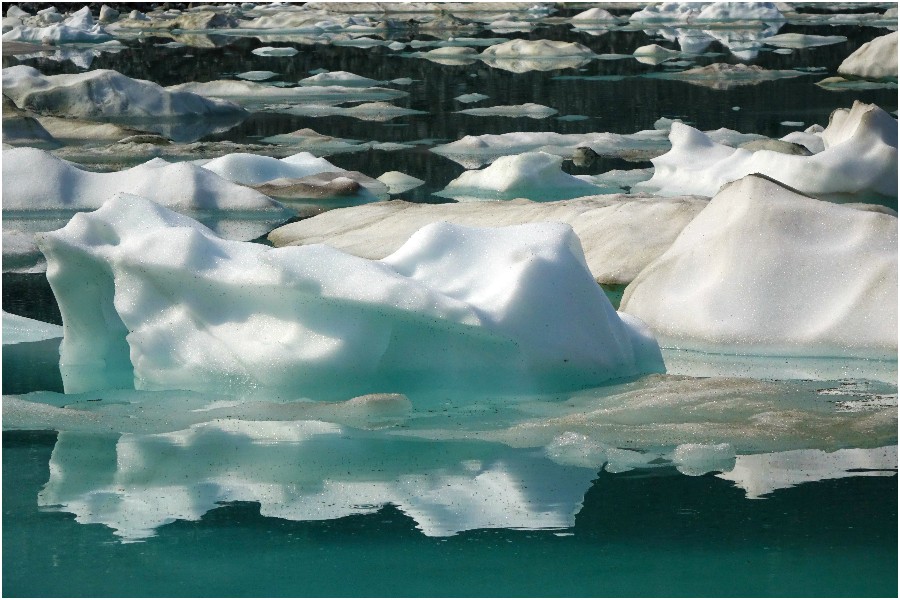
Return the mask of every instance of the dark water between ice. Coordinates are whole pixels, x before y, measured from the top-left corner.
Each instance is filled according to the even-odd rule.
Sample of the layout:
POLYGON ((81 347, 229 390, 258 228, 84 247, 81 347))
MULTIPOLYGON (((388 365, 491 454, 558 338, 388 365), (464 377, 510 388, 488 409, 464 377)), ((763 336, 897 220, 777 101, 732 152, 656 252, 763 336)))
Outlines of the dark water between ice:
MULTIPOLYGON (((558 499, 540 507, 549 515, 571 509, 575 525, 548 530, 481 526, 452 535, 427 536, 413 518, 391 503, 359 509, 367 513, 305 521, 261 515, 258 502, 232 502, 205 512, 197 518, 175 518, 136 543, 124 543, 106 524, 77 522, 72 514, 38 508, 37 497, 49 479, 57 432, 3 432, 3 595, 12 596, 897 596, 897 471, 807 482, 752 499, 731 482, 711 474, 691 478, 668 466, 617 473, 580 468, 565 470, 565 494, 555 488, 564 479, 536 478, 533 497, 558 499)), ((450 142, 466 135, 528 131, 629 133, 650 128, 659 117, 677 117, 703 130, 721 127, 779 137, 793 130, 781 121, 827 124, 829 113, 857 99, 897 111, 896 89, 837 93, 814 86, 856 48, 887 30, 868 27, 804 27, 787 25, 779 31, 848 36, 848 42, 781 55, 765 50, 751 63, 771 69, 814 67, 823 69, 808 76, 722 90, 641 77, 607 80, 559 80, 558 75, 633 75, 667 69, 625 60, 590 62, 585 68, 515 74, 478 63, 465 66, 444 66, 378 49, 296 45, 301 53, 291 58, 258 57, 249 51, 265 44, 251 38, 216 38, 221 47, 172 49, 156 46, 163 38, 131 42, 124 52, 97 57, 90 68, 108 68, 165 85, 223 78, 248 70, 275 70, 286 83, 303 79, 313 69, 343 70, 380 80, 408 77, 416 80, 395 104, 429 112, 376 124, 343 117, 310 118, 258 113, 228 132, 205 138, 246 142, 307 127, 335 137, 405 143, 426 139, 450 142), (533 101, 557 109, 560 115, 585 115, 582 121, 468 116, 454 112, 465 107, 520 104, 533 101), (462 105, 452 98, 473 91, 491 96, 477 105, 462 105)), ((394 169, 425 180, 427 184, 403 197, 422 202, 444 201, 431 195, 465 170, 460 165, 428 151, 432 141, 410 150, 364 152, 327 157, 333 164, 374 176, 394 169)), ((43 275, 3 275, 3 308, 9 312, 59 323, 59 314, 43 275)), ((649 42, 674 47, 639 32, 614 31, 598 37, 571 31, 567 26, 544 26, 529 34, 502 35, 577 41, 600 53, 628 53, 649 42)), ((59 389, 59 376, 38 347, 30 371, 4 378, 4 394, 59 389)), ((566 171, 591 173, 650 165, 605 159, 586 169, 565 162, 566 171)), ((79 71, 72 64, 33 58, 25 62, 48 74, 79 71)), ((714 41, 708 50, 722 56, 700 58, 697 63, 741 62, 714 41)), ((80 521, 105 515, 102 495, 93 496, 98 505, 84 507, 80 521)), ((69 486, 91 488, 93 473, 68 473, 69 486)), ((524 452, 496 459, 534 465, 547 460, 524 452)), ((117 453, 105 453, 102 461, 114 470, 117 453)), ((494 500, 507 498, 500 482, 494 500)), ((4 67, 19 62, 4 56, 4 67)), ((114 448, 115 440, 95 441, 114 448)))

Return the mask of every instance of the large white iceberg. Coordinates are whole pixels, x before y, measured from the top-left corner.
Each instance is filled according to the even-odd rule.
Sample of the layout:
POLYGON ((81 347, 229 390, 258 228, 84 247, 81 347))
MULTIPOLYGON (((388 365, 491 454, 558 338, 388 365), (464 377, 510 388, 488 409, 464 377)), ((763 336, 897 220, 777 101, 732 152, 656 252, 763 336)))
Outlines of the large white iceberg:
POLYGON ((887 35, 876 38, 864 44, 843 61, 838 68, 838 73, 868 79, 898 78, 898 32, 894 32, 887 35))
POLYGON ((895 216, 811 199, 760 176, 749 176, 727 186, 688 224, 669 249, 642 271, 625 291, 620 310, 642 318, 655 332, 664 346, 718 353, 778 356, 855 357, 897 360, 897 220, 895 216))
POLYGON ((655 170, 652 179, 636 185, 635 189, 666 195, 697 194, 713 197, 724 184, 754 173, 765 175, 803 193, 819 196, 850 195, 862 198, 897 197, 897 121, 879 107, 856 102, 851 110, 839 109, 833 113, 829 125, 821 135, 826 149, 810 156, 791 155, 767 150, 753 151, 721 145, 698 130, 680 123, 673 123, 670 135, 672 150, 652 160, 655 170))
POLYGON ((588 271, 578 238, 567 225, 539 224, 499 229, 473 229, 437 222, 418 231, 402 248, 382 261, 367 261, 324 246, 276 248, 223 240, 195 221, 137 197, 118 196, 94 212, 76 214, 64 229, 38 236, 38 244, 48 261, 48 279, 60 306, 65 334, 59 354, 66 392, 120 387, 146 389, 237 390, 248 394, 259 387, 322 398, 418 388, 507 389, 570 388, 664 369, 656 343, 636 319, 619 317, 588 271))

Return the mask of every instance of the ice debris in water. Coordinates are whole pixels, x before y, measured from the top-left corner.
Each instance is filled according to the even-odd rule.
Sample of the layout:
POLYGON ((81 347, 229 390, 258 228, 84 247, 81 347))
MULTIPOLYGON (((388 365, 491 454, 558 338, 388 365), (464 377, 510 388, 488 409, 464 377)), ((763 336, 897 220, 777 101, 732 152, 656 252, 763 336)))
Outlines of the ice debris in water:
POLYGON ((536 203, 523 200, 518 201, 445 204, 424 204, 395 201, 337 210, 283 226, 271 232, 268 239, 276 246, 323 243, 352 254, 371 259, 381 259, 397 250, 416 230, 432 222, 443 221, 473 227, 495 227, 538 222, 558 222, 570 224, 581 241, 589 269, 599 284, 627 284, 648 264, 668 248, 681 231, 708 202, 698 197, 664 198, 644 196, 604 195, 557 202, 536 203))
POLYGON ((281 389, 325 399, 375 391, 405 391, 424 385, 428 387, 524 389, 567 388, 664 369, 656 343, 637 319, 617 314, 588 271, 578 238, 566 224, 535 224, 499 229, 472 229, 440 222, 422 228, 396 252, 382 261, 368 261, 322 246, 279 248, 222 240, 197 222, 138 197, 117 196, 94 212, 77 214, 62 230, 40 235, 37 243, 49 262, 48 277, 62 312, 65 335, 60 351, 60 365, 66 392, 111 388, 223 390, 281 389))
POLYGON ((295 55, 299 52, 296 48, 290 47, 265 47, 257 48, 251 51, 254 54, 259 56, 276 57, 290 57, 295 55))
POLYGON ((879 37, 864 44, 842 62, 838 69, 838 74, 870 79, 898 78, 898 31, 887 35, 879 37))
POLYGON ((245 185, 254 185, 282 178, 300 178, 326 172, 343 172, 344 170, 332 164, 323 158, 318 158, 307 152, 302 152, 280 159, 253 154, 243 153, 228 154, 208 161, 200 161, 200 165, 205 169, 214 173, 226 180, 245 185))
POLYGON ((388 186, 388 189, 391 194, 401 194, 423 185, 425 181, 397 171, 388 171, 376 179, 388 186))
POLYGON ((264 70, 257 70, 253 71, 247 71, 236 75, 237 78, 253 81, 262 81, 270 79, 278 75, 278 73, 264 70))
POLYGON ((334 85, 287 87, 278 87, 249 81, 218 80, 206 82, 191 82, 165 88, 172 91, 190 92, 208 97, 223 99, 260 110, 278 110, 277 104, 290 103, 323 103, 334 104, 355 101, 378 101, 395 99, 407 96, 406 91, 377 87, 367 87, 363 88, 334 85))
POLYGON ((173 163, 157 158, 127 170, 107 173, 97 173, 84 170, 45 151, 31 148, 16 148, 3 152, 4 211, 80 211, 97 209, 111 196, 120 192, 128 192, 140 195, 178 211, 217 211, 266 212, 283 214, 285 219, 291 214, 269 198, 248 188, 230 182, 211 171, 186 162, 173 163))
POLYGON ((2 341, 3 345, 40 341, 50 339, 63 337, 63 330, 61 326, 24 317, 2 311, 2 341))
POLYGON ((226 116, 244 112, 241 108, 230 102, 206 97, 185 91, 170 90, 148 81, 133 79, 112 70, 99 69, 80 74, 65 74, 45 76, 31 66, 20 65, 2 69, 3 93, 11 98, 16 105, 38 113, 92 119, 154 119, 226 116))
POLYGON ((43 26, 31 26, 20 24, 5 32, 2 37, 3 42, 15 41, 48 44, 96 43, 111 40, 113 36, 108 33, 101 24, 94 21, 90 8, 86 6, 64 19, 60 17, 62 22, 48 23, 43 26))
POLYGON ((489 98, 490 96, 479 93, 470 93, 457 96, 455 99, 463 103, 472 103, 489 98))
POLYGON ((765 177, 748 176, 723 188, 683 231, 667 251, 645 268, 626 289, 620 309, 641 318, 653 329, 663 346, 718 353, 779 356, 852 357, 892 360, 897 356, 897 218, 888 214, 830 203, 803 196, 765 177))
POLYGON ((516 117, 526 117, 534 119, 541 119, 557 114, 557 110, 543 105, 532 103, 527 103, 521 105, 499 106, 472 108, 457 111, 460 113, 475 116, 493 116, 516 117))
POLYGON ((515 198, 550 201, 577 197, 600 193, 602 189, 592 183, 561 171, 562 157, 540 152, 501 157, 484 169, 467 171, 452 181, 436 195, 462 200, 507 200, 515 198))
POLYGON ((714 142, 706 135, 687 125, 677 123, 672 126, 670 137, 672 148, 669 152, 652 160, 655 170, 652 179, 637 185, 635 189, 668 195, 693 194, 713 196, 724 184, 755 173, 770 177, 803 193, 818 195, 853 195, 860 199, 897 196, 897 121, 877 106, 855 102, 851 110, 839 109, 833 113, 828 126, 822 133, 825 149, 810 156, 793 156, 767 151, 752 152, 744 149, 736 149, 714 142))

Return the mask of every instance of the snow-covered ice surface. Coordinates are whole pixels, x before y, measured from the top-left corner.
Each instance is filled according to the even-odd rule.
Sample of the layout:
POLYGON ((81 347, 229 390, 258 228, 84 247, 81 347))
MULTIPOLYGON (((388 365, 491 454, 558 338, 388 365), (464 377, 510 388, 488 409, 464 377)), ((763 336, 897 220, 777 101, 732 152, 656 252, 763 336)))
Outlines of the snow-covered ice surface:
POLYGON ((659 337, 663 346, 729 354, 816 357, 851 356, 892 361, 897 353, 897 216, 808 198, 769 179, 752 175, 725 186, 682 232, 669 249, 642 271, 626 290, 620 309, 644 320, 659 337))

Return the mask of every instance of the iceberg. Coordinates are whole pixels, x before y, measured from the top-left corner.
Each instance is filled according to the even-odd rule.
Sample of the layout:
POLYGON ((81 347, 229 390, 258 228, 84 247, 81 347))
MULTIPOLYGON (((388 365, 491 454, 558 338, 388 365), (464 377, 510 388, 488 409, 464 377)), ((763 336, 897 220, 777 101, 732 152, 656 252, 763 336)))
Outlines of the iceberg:
POLYGON ((237 74, 236 77, 250 81, 262 81, 270 79, 279 74, 274 72, 265 70, 256 70, 252 71, 248 71, 237 74))
POLYGON ((208 98, 193 93, 170 90, 148 81, 132 79, 112 70, 99 69, 80 74, 66 74, 45 76, 32 67, 21 65, 2 69, 2 90, 18 107, 42 114, 98 120, 131 119, 151 120, 160 119, 230 117, 244 114, 244 110, 230 102, 208 98))
POLYGON ((10 42, 14 41, 56 45, 76 43, 98 43, 112 40, 113 36, 106 31, 101 24, 95 23, 89 7, 85 6, 60 22, 51 24, 41 27, 33 27, 25 25, 19 25, 1 35, 4 42, 10 42))
MULTIPOLYGON (((365 121, 384 122, 400 117, 412 115, 427 114, 427 112, 394 105, 388 102, 368 102, 349 107, 313 104, 295 105, 276 109, 281 113, 313 117, 342 116, 360 119, 365 121)), ((371 90, 380 88, 368 88, 371 90)))
POLYGON ((848 38, 840 35, 832 36, 810 35, 794 33, 789 33, 785 34, 779 34, 768 37, 762 40, 764 44, 784 48, 803 48, 823 46, 846 42, 848 38))
POLYGON ((381 259, 395 252, 416 230, 433 222, 444 221, 469 227, 501 227, 528 223, 557 222, 570 225, 581 241, 588 267, 598 284, 627 285, 645 267, 668 248, 684 228, 707 204, 707 200, 695 197, 663 198, 619 194, 589 197, 556 202, 532 202, 524 200, 497 202, 447 204, 425 204, 394 201, 336 210, 279 227, 269 234, 269 240, 277 247, 289 245, 325 244, 345 252, 368 259, 381 259))
POLYGON ((2 164, 4 189, 3 194, 3 215, 9 212, 68 211, 81 211, 98 209, 111 196, 122 192, 138 194, 174 210, 185 211, 234 211, 244 213, 270 213, 269 216, 288 218, 291 214, 275 201, 253 190, 227 181, 211 171, 185 162, 173 163, 157 158, 127 170, 108 173, 97 173, 84 170, 45 151, 31 148, 17 148, 4 151, 2 164))
POLYGON ((523 73, 531 71, 546 71, 581 67, 595 58, 595 54, 587 47, 578 43, 547 40, 531 40, 516 39, 488 47, 481 54, 476 56, 490 66, 516 73, 523 73))
MULTIPOLYGON (((855 357, 896 361, 897 349, 897 220, 895 216, 809 198, 766 178, 754 174, 725 186, 681 233, 668 250, 646 267, 625 290, 620 310, 639 317, 652 328, 663 346, 726 354, 815 357, 855 357)), ((794 157, 779 155, 785 161, 794 157)))
POLYGON ((401 172, 395 171, 389 171, 376 178, 386 185, 390 194, 401 194, 423 185, 425 181, 401 172))
POLYGON ((398 251, 381 261, 367 261, 321 245, 280 248, 222 240, 199 223, 139 197, 119 195, 96 211, 76 215, 64 228, 37 236, 38 245, 48 260, 48 278, 61 310, 65 335, 59 353, 66 393, 114 388, 252 392, 259 390, 328 399, 385 391, 406 393, 421 389, 567 389, 664 369, 658 347, 639 320, 619 317, 588 271, 578 238, 567 225, 547 223, 497 229, 473 229, 439 222, 420 229, 398 251))
POLYGON ((838 69, 838 74, 869 79, 898 78, 898 32, 894 32, 880 37, 864 44, 842 62, 838 69))
POLYGON ((303 79, 298 82, 300 86, 328 86, 359 87, 364 88, 373 87, 386 82, 379 81, 344 71, 334 71, 319 74, 303 79))
POLYGON ((345 170, 335 166, 323 158, 318 158, 307 152, 300 152, 285 158, 278 159, 267 156, 243 153, 230 154, 204 162, 200 166, 226 180, 243 185, 255 185, 282 178, 295 179, 327 172, 341 172, 345 170))
POLYGON ((322 103, 335 104, 353 101, 376 101, 397 99, 408 95, 406 91, 375 87, 362 88, 330 85, 293 87, 287 88, 258 83, 250 81, 217 80, 206 82, 191 82, 171 86, 165 89, 175 92, 189 92, 207 97, 228 100, 241 105, 257 109, 278 110, 268 105, 293 103, 322 103))
POLYGON ((446 187, 435 195, 462 200, 508 200, 516 198, 523 198, 548 201, 572 198, 600 193, 601 188, 587 181, 563 172, 561 168, 563 158, 543 152, 532 152, 499 158, 483 170, 470 170, 448 183, 446 187))
POLYGON ((291 47, 261 47, 250 51, 255 55, 269 57, 291 57, 299 53, 298 49, 291 47))
POLYGON ((494 116, 517 117, 526 117, 534 119, 540 119, 555 115, 558 111, 552 108, 538 104, 532 103, 528 103, 520 105, 498 106, 464 109, 457 112, 474 116, 494 116))
POLYGON ((665 195, 693 194, 714 196, 724 184, 751 174, 762 174, 806 194, 822 197, 852 197, 857 201, 897 198, 897 121, 877 106, 856 101, 851 110, 839 109, 833 113, 828 126, 822 133, 825 149, 810 156, 793 156, 765 150, 754 152, 739 148, 735 149, 713 141, 706 135, 683 123, 673 123, 670 135, 672 150, 652 160, 655 170, 652 179, 636 185, 635 189, 665 195))
POLYGON ((677 80, 718 90, 725 90, 744 85, 754 85, 771 80, 809 75, 810 73, 791 69, 771 70, 754 65, 715 63, 710 65, 674 72, 653 72, 644 74, 644 77, 677 80))

